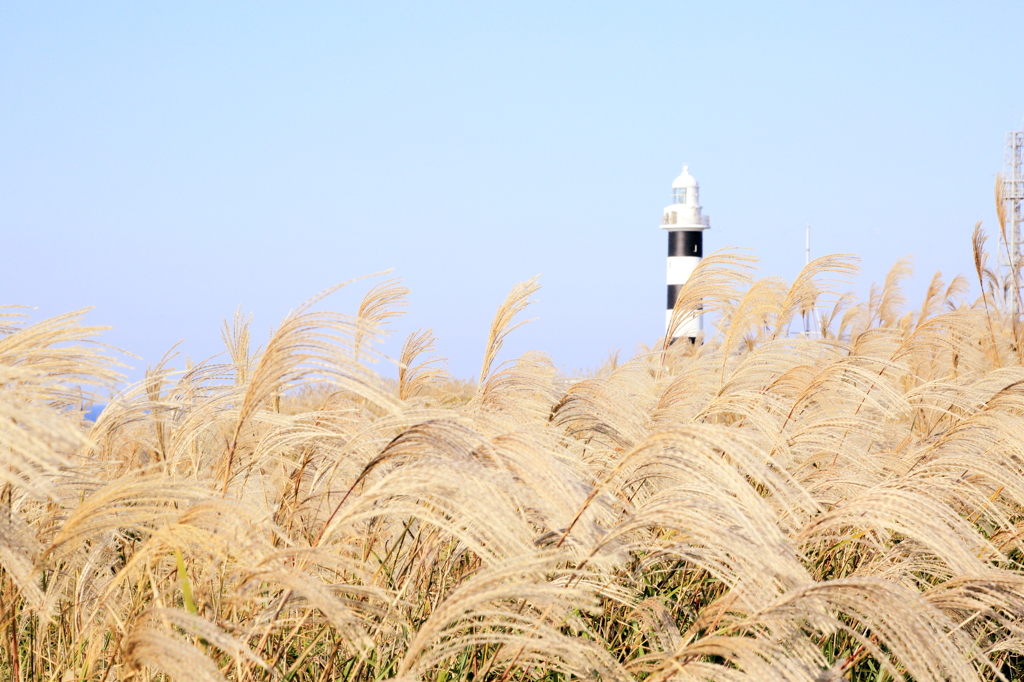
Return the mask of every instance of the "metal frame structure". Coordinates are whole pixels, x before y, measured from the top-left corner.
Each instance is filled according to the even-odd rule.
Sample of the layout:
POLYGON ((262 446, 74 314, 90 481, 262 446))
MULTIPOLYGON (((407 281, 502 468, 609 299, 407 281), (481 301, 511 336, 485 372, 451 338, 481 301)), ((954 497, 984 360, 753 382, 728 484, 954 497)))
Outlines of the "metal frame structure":
POLYGON ((1006 134, 1004 169, 1001 178, 1001 198, 1004 204, 1005 229, 1000 237, 1001 241, 1005 237, 1004 249, 1000 252, 1000 262, 1002 271, 1004 294, 1008 301, 1009 310, 1015 315, 1021 315, 1020 304, 1017 294, 1021 287, 1021 268, 1022 264, 1021 243, 1021 226, 1024 221, 1024 144, 1024 131, 1013 131, 1006 134))
MULTIPOLYGON (((801 313, 803 324, 803 334, 804 338, 818 338, 820 335, 820 320, 817 311, 816 305, 801 313)), ((808 224, 805 229, 805 267, 809 264, 811 259, 810 252, 810 225, 808 224)))

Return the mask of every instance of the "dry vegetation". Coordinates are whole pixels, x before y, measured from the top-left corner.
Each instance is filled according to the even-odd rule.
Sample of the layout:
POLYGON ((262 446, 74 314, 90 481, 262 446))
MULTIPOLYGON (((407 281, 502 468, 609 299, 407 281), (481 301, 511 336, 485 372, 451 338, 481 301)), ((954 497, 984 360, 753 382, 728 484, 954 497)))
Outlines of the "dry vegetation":
MULTIPOLYGON (((407 339, 397 382, 383 379, 371 368, 379 333, 404 304, 405 290, 392 280, 372 289, 354 316, 319 311, 319 298, 286 318, 263 350, 250 350, 245 319, 224 329, 230 363, 151 369, 144 384, 114 400, 93 425, 74 410, 83 388, 114 385, 117 368, 76 313, 30 326, 0 322, 0 677, 21 680, 513 680, 969 680, 1014 678, 1024 652, 1024 585, 1020 545, 1024 529, 1024 349, 1021 328, 1006 313, 1006 287, 989 286, 984 298, 965 302, 966 281, 934 279, 923 305, 908 312, 899 287, 904 263, 863 303, 837 293, 855 269, 851 258, 829 257, 811 263, 791 287, 774 278, 752 280, 748 256, 720 252, 705 259, 680 297, 676 322, 701 305, 722 321, 701 345, 659 345, 584 377, 566 378, 539 352, 497 366, 501 343, 537 287, 533 281, 515 287, 494 318, 478 385, 455 382, 443 372, 428 331, 407 339), (830 301, 811 339, 789 334, 791 322, 830 301)), ((979 234, 978 273, 988 285, 998 282, 985 268, 979 234)))

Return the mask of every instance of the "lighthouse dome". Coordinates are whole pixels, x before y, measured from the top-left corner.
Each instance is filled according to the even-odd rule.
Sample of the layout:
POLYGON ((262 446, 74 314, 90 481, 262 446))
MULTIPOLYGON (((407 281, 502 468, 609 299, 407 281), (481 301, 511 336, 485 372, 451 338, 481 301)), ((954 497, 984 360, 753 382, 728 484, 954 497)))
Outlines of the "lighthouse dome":
POLYGON ((698 184, 694 177, 689 173, 688 166, 684 166, 682 172, 673 182, 672 189, 691 188, 697 188, 698 184))

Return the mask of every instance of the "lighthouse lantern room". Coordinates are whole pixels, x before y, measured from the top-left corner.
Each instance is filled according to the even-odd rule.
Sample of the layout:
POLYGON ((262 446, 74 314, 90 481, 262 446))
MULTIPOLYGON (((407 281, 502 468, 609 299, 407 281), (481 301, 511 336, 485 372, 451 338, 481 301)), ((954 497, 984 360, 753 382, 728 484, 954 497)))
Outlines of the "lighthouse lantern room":
MULTIPOLYGON (((684 166, 682 172, 672 183, 672 203, 664 209, 661 227, 668 232, 666 334, 671 319, 672 311, 680 291, 702 258, 703 246, 703 231, 710 228, 710 217, 701 215, 701 208, 698 203, 699 191, 698 183, 688 170, 688 166, 684 166)), ((698 314, 687 319, 675 330, 674 338, 687 337, 693 343, 703 327, 702 315, 698 314)))

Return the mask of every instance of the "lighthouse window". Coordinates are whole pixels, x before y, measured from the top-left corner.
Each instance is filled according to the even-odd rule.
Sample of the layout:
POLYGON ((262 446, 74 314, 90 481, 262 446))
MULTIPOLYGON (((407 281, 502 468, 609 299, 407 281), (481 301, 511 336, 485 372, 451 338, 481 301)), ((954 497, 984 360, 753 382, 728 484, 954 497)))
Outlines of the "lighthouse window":
POLYGON ((679 204, 686 204, 686 188, 673 188, 674 203, 679 204))

